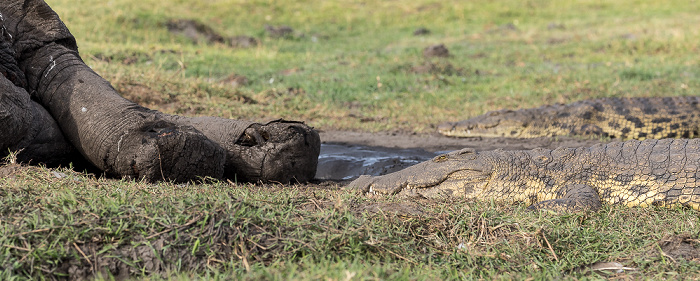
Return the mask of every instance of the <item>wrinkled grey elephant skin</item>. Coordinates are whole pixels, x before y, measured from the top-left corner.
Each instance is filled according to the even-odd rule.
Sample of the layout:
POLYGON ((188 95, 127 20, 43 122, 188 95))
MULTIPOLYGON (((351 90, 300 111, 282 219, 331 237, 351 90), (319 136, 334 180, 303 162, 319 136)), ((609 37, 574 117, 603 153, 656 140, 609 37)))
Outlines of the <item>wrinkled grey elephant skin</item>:
POLYGON ((182 182, 204 178, 228 178, 243 181, 273 181, 278 182, 307 181, 314 177, 321 142, 316 131, 300 122, 279 121, 263 124, 212 117, 191 118, 169 115, 142 107, 121 97, 109 83, 89 68, 79 56, 76 41, 55 12, 41 0, 12 0, 0 2, 3 27, 1 41, 0 60, 2 75, 0 79, 0 126, 5 132, 0 138, 0 147, 6 155, 8 149, 21 151, 19 158, 31 162, 62 162, 78 153, 91 164, 110 175, 151 181, 164 180, 182 182))

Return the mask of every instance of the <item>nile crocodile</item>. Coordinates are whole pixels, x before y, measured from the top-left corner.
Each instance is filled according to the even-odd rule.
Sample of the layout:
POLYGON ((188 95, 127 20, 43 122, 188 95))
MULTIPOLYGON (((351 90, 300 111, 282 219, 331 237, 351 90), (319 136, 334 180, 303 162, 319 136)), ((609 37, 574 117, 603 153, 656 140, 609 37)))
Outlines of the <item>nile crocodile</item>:
POLYGON ((698 136, 700 120, 700 97, 658 97, 654 98, 605 98, 579 101, 569 104, 559 104, 519 110, 504 110, 492 111, 480 116, 459 122, 441 124, 437 129, 441 134, 458 137, 504 137, 529 138, 547 136, 558 136, 575 135, 607 137, 620 140, 634 139, 693 138, 698 136))
POLYGON ((700 139, 652 139, 643 141, 631 140, 578 148, 536 149, 524 151, 505 151, 501 150, 477 152, 468 148, 438 156, 430 160, 397 172, 381 176, 362 176, 348 185, 373 194, 394 194, 430 197, 456 196, 505 202, 523 202, 530 205, 530 209, 544 209, 568 212, 598 210, 602 203, 636 206, 661 206, 684 205, 700 211, 700 139))

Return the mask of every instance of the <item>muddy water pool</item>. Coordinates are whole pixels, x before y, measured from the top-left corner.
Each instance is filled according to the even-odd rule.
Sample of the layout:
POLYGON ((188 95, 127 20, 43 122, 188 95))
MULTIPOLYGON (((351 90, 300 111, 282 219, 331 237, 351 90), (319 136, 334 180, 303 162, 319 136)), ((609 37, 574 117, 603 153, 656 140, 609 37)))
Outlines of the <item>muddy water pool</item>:
POLYGON ((430 152, 420 148, 391 148, 375 146, 354 145, 344 144, 326 143, 322 144, 316 176, 320 180, 349 180, 354 179, 362 175, 381 175, 397 171, 430 159, 447 151, 430 152))

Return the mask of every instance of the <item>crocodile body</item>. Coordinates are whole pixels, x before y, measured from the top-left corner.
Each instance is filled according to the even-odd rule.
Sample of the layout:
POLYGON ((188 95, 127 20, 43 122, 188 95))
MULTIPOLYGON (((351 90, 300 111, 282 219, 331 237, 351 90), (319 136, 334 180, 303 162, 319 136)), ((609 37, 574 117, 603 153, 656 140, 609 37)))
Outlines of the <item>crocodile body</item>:
POLYGON ((505 202, 523 202, 531 205, 530 209, 544 209, 568 212, 598 210, 603 203, 633 206, 661 206, 684 205, 700 211, 700 139, 652 139, 643 141, 631 140, 578 148, 538 149, 523 151, 505 151, 501 150, 477 152, 470 148, 438 156, 430 160, 397 172, 381 176, 362 176, 348 185, 371 194, 398 194, 429 197, 456 196, 505 202))
POLYGON ((444 135, 458 137, 503 137, 526 138, 560 136, 573 136, 577 135, 597 137, 606 137, 623 140, 632 139, 691 138, 698 137, 700 120, 700 97, 660 97, 656 98, 605 98, 575 102, 570 104, 559 104, 519 110, 505 110, 493 111, 464 121, 440 124, 437 130, 444 135))

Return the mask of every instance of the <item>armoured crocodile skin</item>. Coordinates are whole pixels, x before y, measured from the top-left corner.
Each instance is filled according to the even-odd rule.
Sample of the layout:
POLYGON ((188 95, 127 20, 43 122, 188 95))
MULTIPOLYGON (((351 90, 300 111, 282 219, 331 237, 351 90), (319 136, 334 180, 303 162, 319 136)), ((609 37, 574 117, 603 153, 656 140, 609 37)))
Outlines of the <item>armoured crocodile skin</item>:
POLYGON ((607 137, 624 140, 631 139, 690 138, 698 137, 700 118, 700 97, 660 97, 656 98, 607 98, 581 101, 566 105, 560 104, 520 110, 502 110, 489 112, 483 115, 459 122, 441 124, 437 130, 446 136, 465 137, 506 137, 529 138, 548 136, 578 135, 600 137, 607 137))
POLYGON ((531 205, 531 209, 545 209, 568 212, 598 210, 603 203, 633 206, 661 206, 684 205, 700 211, 700 139, 665 139, 655 140, 615 142, 582 148, 537 149, 526 151, 506 151, 502 150, 479 152, 467 149, 439 156, 433 159, 394 173, 375 177, 363 176, 348 185, 372 194, 400 194, 430 197, 453 196, 508 202, 524 202, 531 205))

